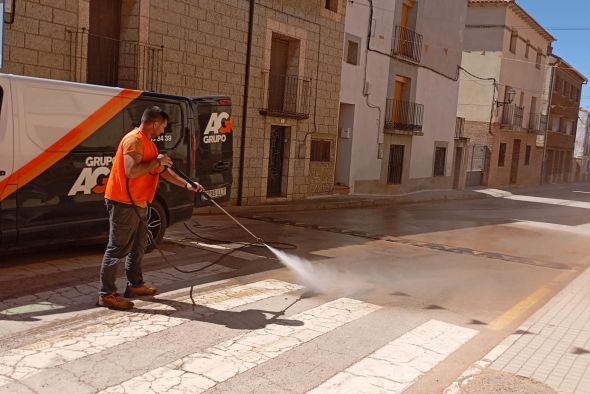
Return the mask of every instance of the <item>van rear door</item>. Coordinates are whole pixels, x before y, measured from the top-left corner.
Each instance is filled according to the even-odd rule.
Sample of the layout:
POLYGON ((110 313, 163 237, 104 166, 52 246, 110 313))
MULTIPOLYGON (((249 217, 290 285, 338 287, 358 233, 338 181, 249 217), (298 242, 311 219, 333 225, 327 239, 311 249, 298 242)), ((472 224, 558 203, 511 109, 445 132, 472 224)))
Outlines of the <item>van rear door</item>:
MULTIPOLYGON (((222 96, 209 96, 205 97, 192 97, 191 100, 195 114, 196 128, 197 133, 192 158, 195 170, 195 177, 214 199, 218 201, 228 201, 231 195, 233 156, 233 120, 231 114, 231 98, 222 96)), ((203 205, 203 200, 198 198, 195 205, 203 205)))
POLYGON ((12 105, 10 85, 10 79, 4 75, 0 75, 0 243, 7 244, 16 241, 16 187, 10 179, 14 169, 14 137, 12 113, 12 105))

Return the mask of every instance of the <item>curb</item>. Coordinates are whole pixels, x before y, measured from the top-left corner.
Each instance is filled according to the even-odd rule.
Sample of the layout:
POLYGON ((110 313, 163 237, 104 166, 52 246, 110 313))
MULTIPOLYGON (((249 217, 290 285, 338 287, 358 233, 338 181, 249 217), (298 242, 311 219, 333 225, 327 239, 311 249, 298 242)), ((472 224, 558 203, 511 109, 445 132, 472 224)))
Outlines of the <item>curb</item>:
MULTIPOLYGON (((227 211, 234 214, 249 213, 280 212, 297 212, 311 210, 317 210, 372 207, 419 203, 464 200, 472 200, 489 198, 491 197, 482 193, 467 191, 466 192, 429 194, 419 195, 421 194, 402 195, 387 197, 380 196, 372 197, 356 197, 352 196, 348 199, 342 200, 330 200, 319 198, 315 199, 292 201, 294 202, 271 205, 235 206, 231 205, 222 207, 227 211)), ((193 209, 193 215, 205 215, 222 214, 215 206, 208 206, 193 209)))

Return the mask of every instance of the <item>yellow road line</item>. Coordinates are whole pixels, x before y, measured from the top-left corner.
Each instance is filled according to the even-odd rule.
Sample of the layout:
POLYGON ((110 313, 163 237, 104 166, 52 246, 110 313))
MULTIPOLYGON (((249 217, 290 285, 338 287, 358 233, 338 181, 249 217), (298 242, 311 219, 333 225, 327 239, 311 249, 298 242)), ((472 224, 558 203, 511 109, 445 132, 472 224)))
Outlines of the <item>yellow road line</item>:
POLYGON ((552 291, 556 284, 561 282, 564 276, 572 274, 569 272, 562 273, 552 281, 543 287, 539 288, 524 299, 495 319, 489 324, 490 328, 498 330, 505 328, 511 323, 534 306, 544 298, 552 291))

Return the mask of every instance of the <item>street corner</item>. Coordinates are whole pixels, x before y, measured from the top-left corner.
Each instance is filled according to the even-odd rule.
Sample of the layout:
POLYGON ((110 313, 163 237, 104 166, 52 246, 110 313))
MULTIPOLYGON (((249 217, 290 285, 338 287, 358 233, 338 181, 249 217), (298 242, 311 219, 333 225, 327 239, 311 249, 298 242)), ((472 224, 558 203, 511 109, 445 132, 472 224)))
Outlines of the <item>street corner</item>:
POLYGON ((466 394, 484 394, 495 393, 500 394, 504 393, 517 394, 554 394, 558 392, 543 383, 533 379, 505 372, 492 370, 488 370, 471 377, 462 382, 457 393, 466 394))

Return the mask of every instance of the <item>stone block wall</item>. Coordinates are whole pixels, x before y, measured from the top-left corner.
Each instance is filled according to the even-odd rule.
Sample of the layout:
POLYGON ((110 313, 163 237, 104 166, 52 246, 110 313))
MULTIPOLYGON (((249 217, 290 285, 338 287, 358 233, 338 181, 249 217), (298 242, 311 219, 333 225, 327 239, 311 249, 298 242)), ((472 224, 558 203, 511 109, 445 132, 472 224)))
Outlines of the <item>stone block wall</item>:
MULTIPOLYGON (((267 185, 270 130, 273 125, 285 126, 290 139, 285 150, 286 184, 283 200, 299 199, 316 194, 330 193, 333 189, 339 105, 339 97, 346 0, 340 0, 337 13, 326 9, 323 0, 256 0, 255 11, 245 155, 243 202, 248 205, 267 202, 267 185), (262 115, 259 111, 265 107, 266 90, 273 34, 298 42, 297 64, 289 65, 301 78, 310 79, 309 116, 303 120, 262 115), (331 140, 331 160, 327 162, 310 162, 311 139, 331 140)), ((163 49, 160 91, 165 93, 183 95, 227 95, 232 97, 234 125, 234 176, 233 199, 235 203, 238 182, 247 42, 249 2, 244 0, 122 0, 121 40, 163 49)), ((15 23, 6 27, 5 65, 0 72, 65 80, 85 80, 85 62, 73 65, 71 32, 89 28, 89 0, 19 0, 15 23)), ((140 80, 133 83, 133 72, 122 68, 119 83, 126 83, 125 87, 148 86, 140 80)))
POLYGON ((71 48, 70 44, 71 32, 88 23, 88 16, 81 17, 81 11, 88 10, 88 0, 19 0, 17 5, 14 23, 5 26, 4 66, 0 68, 0 72, 54 79, 69 80, 71 72, 71 48))

